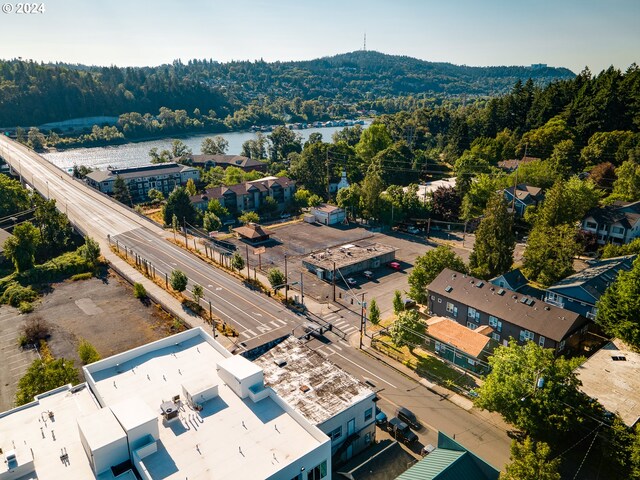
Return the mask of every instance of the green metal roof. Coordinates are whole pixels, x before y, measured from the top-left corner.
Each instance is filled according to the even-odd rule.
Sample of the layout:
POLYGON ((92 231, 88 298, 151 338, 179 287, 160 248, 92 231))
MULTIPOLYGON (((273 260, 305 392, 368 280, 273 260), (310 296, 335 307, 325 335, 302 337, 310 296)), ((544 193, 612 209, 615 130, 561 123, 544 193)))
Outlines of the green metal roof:
POLYGON ((467 454, 464 452, 441 449, 436 449, 426 457, 398 477, 397 480, 438 480, 448 478, 441 476, 444 472, 457 462, 460 458, 467 454))

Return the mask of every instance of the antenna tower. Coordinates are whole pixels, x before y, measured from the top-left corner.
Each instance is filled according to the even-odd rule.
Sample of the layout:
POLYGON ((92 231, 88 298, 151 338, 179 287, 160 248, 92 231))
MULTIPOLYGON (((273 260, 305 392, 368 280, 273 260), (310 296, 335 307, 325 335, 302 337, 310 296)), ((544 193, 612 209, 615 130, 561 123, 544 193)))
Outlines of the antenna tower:
POLYGON ((363 51, 366 51, 366 31, 364 34, 364 38, 363 51))

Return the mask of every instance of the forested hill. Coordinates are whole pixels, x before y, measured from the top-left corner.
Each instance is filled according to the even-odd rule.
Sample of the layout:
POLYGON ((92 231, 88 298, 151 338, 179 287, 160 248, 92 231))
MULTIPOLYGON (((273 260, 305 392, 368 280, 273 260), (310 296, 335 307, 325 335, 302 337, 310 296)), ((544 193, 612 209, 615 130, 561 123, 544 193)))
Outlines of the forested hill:
POLYGON ((424 61, 404 56, 395 56, 369 51, 358 51, 309 61, 283 62, 246 61, 221 63, 210 60, 176 61, 172 64, 154 67, 126 68, 58 64, 54 65, 20 61, 0 61, 0 126, 33 125, 79 117, 102 115, 117 115, 127 112, 155 113, 162 107, 192 111, 197 108, 204 113, 211 110, 221 119, 253 103, 273 102, 279 99, 289 101, 322 100, 324 112, 330 104, 348 104, 385 97, 399 97, 418 94, 484 96, 506 93, 519 80, 533 79, 536 84, 546 84, 554 80, 573 78, 574 74, 566 68, 496 67, 472 67, 424 61))

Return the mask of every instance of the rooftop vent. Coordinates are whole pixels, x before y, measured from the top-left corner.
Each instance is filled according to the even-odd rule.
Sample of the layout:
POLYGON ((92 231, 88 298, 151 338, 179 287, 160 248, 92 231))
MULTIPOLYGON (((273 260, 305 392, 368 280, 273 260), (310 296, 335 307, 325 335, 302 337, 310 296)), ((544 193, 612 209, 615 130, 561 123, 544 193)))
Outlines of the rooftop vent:
POLYGON ((512 295, 513 300, 514 299, 517 299, 517 295, 513 294, 515 295, 512 295))
POLYGON ((549 312, 550 308, 549 306, 545 306, 544 308, 547 312, 548 310, 549 312))
MULTIPOLYGON (((527 301, 528 303, 528 299, 526 297, 522 297, 520 300, 520 302, 524 304, 528 304, 527 301)), ((514 297, 515 299, 515 296, 514 297)))
POLYGON ((497 293, 499 294, 497 295, 504 295, 505 291, 504 289, 500 288, 497 293))
POLYGON ((274 362, 277 366, 281 368, 284 367, 287 363, 287 362, 284 358, 280 357, 276 357, 278 358, 274 358, 274 362))
POLYGON ((300 388, 300 389, 303 393, 307 393, 310 389, 310 387, 306 385, 302 385, 300 388))
POLYGON ((615 361, 626 361, 626 357, 622 355, 617 355, 615 356, 611 356, 612 360, 615 361))
POLYGON ((484 282, 482 281, 480 281, 476 283, 476 287, 480 288, 484 286, 484 282))
POLYGON ((445 292, 449 293, 450 292, 451 292, 453 288, 449 285, 445 288, 445 292))

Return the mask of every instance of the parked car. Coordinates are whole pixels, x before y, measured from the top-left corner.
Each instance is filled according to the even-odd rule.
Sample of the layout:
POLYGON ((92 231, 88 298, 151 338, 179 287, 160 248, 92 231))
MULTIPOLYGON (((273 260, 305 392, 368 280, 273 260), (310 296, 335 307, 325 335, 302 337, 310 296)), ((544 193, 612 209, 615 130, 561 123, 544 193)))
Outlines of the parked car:
POLYGON ((425 456, 429 454, 435 450, 436 448, 434 445, 430 444, 428 444, 422 448, 421 452, 420 452, 422 456, 425 456))
POLYGON ((391 262, 387 265, 391 268, 395 270, 400 270, 401 268, 401 267, 400 263, 396 262, 391 262))
POLYGON ((417 419, 416 415, 408 409, 404 407, 399 407, 395 412, 397 417, 404 422, 411 426, 411 428, 418 430, 421 426, 417 419))
POLYGON ((403 422, 397 417, 393 417, 388 423, 388 430, 391 435, 396 439, 408 444, 415 442, 418 438, 416 434, 411 430, 407 424, 403 422))
POLYGON ((357 282, 354 278, 350 277, 346 279, 346 283, 350 286, 354 286, 358 283, 357 282))
POLYGON ((410 298, 407 298, 403 300, 404 308, 406 309, 410 309, 416 307, 416 301, 410 298))
POLYGON ((376 407, 376 415, 375 419, 376 423, 380 428, 386 429, 388 421, 387 416, 385 413, 380 410, 380 408, 376 407))
POLYGON ((364 277, 368 279, 372 279, 373 277, 373 272, 369 271, 364 271, 363 274, 364 277))
POLYGON ((412 226, 407 228, 407 232, 411 234, 418 234, 422 231, 416 227, 412 226))

